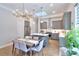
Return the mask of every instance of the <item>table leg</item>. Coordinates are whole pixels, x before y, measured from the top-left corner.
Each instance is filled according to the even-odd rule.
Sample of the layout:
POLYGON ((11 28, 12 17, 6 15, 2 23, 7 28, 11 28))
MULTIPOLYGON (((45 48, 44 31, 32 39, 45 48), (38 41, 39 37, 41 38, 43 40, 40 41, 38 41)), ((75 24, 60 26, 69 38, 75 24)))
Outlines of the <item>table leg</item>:
POLYGON ((32 35, 32 40, 34 38, 32 35))
POLYGON ((32 56, 32 50, 30 50, 30 56, 32 56))
POLYGON ((12 55, 14 55, 14 50, 15 50, 14 46, 14 42, 13 44, 12 49, 12 55))

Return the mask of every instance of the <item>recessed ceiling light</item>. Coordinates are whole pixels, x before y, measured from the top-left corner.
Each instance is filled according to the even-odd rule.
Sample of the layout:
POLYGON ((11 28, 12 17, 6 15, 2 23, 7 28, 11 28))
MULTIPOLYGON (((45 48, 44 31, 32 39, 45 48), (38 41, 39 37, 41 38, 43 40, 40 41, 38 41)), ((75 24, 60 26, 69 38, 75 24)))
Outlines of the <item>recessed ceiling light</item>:
POLYGON ((19 11, 19 9, 16 9, 16 11, 19 11))
POLYGON ((26 13, 28 13, 28 10, 25 10, 26 13))
POLYGON ((40 21, 40 23, 43 23, 45 21, 40 21))
POLYGON ((50 6, 51 8, 53 5, 53 3, 51 3, 50 6))
POLYGON ((33 23, 34 24, 35 24, 34 20, 33 23))
POLYGON ((56 13, 56 11, 52 11, 52 13, 56 13))

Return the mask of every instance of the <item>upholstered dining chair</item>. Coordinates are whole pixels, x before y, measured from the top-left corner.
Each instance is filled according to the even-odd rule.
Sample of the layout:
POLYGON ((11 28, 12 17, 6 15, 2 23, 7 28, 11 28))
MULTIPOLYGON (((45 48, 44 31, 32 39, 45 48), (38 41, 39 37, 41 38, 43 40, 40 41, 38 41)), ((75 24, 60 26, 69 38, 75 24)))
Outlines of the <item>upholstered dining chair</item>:
POLYGON ((48 41, 49 37, 47 36, 43 37, 42 37, 37 40, 41 41, 39 40, 44 40, 43 47, 49 46, 48 45, 48 41))
POLYGON ((31 50, 29 49, 31 48, 27 48, 26 42, 22 41, 19 41, 19 44, 20 50, 26 53, 31 50))
POLYGON ((26 42, 18 40, 13 40, 13 47, 12 54, 14 54, 15 56, 16 50, 17 49, 26 53, 31 50, 28 48, 27 49, 26 42))
POLYGON ((38 45, 31 48, 31 50, 37 52, 38 54, 41 50, 43 55, 43 49, 42 51, 43 47, 44 40, 41 40, 38 45))
POLYGON ((43 51, 44 55, 43 53, 44 56, 48 54, 49 46, 48 39, 50 38, 47 36, 43 37, 42 36, 40 40, 44 40, 43 45, 43 51), (45 52, 44 54, 44 50, 47 50, 46 54, 45 52))
POLYGON ((13 45, 12 49, 12 53, 14 56, 17 48, 19 50, 20 49, 18 40, 16 39, 14 40, 13 41, 13 45))
POLYGON ((46 37, 42 37, 42 40, 44 40, 43 47, 44 49, 44 47, 48 47, 48 41, 49 37, 47 35, 46 37))

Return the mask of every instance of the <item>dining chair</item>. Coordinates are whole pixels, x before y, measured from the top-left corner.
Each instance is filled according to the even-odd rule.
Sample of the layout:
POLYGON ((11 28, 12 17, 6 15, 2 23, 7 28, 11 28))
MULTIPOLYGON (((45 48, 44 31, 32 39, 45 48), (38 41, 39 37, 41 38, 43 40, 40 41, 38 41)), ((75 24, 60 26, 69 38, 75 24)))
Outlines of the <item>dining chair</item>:
POLYGON ((14 47, 13 46, 14 56, 16 52, 16 49, 20 50, 18 51, 20 52, 21 51, 26 53, 31 50, 29 49, 31 48, 27 48, 26 42, 18 40, 15 40, 13 41, 14 47))
POLYGON ((43 49, 42 51, 43 47, 44 40, 41 40, 38 45, 31 48, 31 50, 39 53, 41 50, 42 52, 42 56, 43 54, 43 49))
POLYGON ((47 36, 39 38, 39 42, 40 40, 44 40, 43 47, 43 48, 47 46, 48 46, 48 41, 49 37, 47 36))
POLYGON ((19 48, 21 49, 18 49, 26 53, 31 50, 29 49, 31 48, 27 48, 26 42, 22 41, 19 41, 19 48))
POLYGON ((19 48, 20 49, 18 40, 13 40, 13 43, 12 54, 15 55, 16 51, 17 48, 19 52, 19 48))
POLYGON ((49 49, 49 45, 48 47, 49 44, 48 41, 49 37, 47 36, 43 37, 39 40, 44 40, 43 44, 43 52, 44 54, 42 55, 48 55, 44 53, 44 49, 45 51, 47 49, 46 53, 48 53, 49 49))

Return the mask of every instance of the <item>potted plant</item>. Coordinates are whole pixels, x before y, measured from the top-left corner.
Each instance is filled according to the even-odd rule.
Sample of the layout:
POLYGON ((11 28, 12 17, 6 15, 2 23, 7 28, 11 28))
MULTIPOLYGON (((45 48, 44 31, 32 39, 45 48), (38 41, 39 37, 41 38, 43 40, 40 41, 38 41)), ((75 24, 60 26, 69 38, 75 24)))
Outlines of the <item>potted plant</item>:
POLYGON ((66 47, 68 48, 67 55, 71 56, 72 55, 77 55, 78 53, 77 54, 78 49, 77 51, 72 49, 75 48, 79 49, 79 29, 72 29, 71 31, 67 33, 65 37, 66 41, 66 47))

